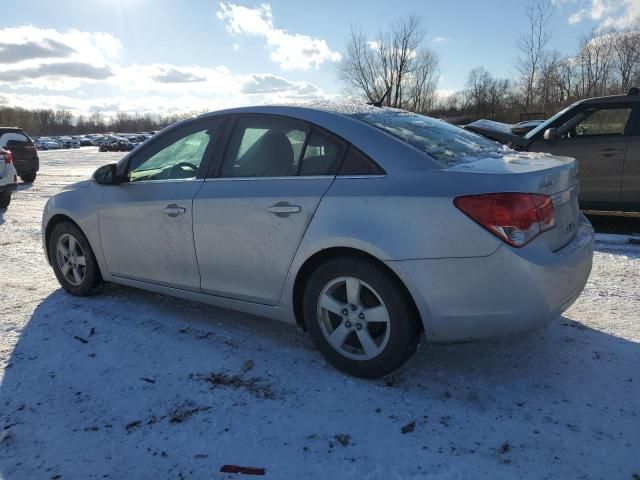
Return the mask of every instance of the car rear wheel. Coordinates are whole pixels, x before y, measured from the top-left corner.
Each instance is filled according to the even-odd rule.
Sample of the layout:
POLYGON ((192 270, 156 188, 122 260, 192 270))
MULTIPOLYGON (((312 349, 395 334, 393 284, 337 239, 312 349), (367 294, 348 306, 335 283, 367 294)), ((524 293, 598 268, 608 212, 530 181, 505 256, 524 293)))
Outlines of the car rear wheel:
POLYGON ((36 172, 29 172, 31 173, 27 173, 20 175, 21 180, 26 183, 32 183, 35 181, 36 177, 36 172))
POLYGON ((0 209, 7 209, 11 201, 11 194, 9 193, 3 193, 1 194, 0 195, 0 209))
POLYGON ((69 222, 62 222, 55 227, 50 238, 48 251, 55 275, 63 289, 74 296, 86 296, 95 293, 102 284, 102 278, 92 250, 84 234, 73 224, 69 222))
POLYGON ((367 260, 358 258, 335 258, 322 265, 311 274, 306 286, 304 296, 304 318, 305 324, 316 346, 331 365, 348 374, 365 378, 376 378, 387 374, 403 365, 413 354, 417 348, 420 336, 419 321, 406 292, 395 278, 381 266, 367 260))

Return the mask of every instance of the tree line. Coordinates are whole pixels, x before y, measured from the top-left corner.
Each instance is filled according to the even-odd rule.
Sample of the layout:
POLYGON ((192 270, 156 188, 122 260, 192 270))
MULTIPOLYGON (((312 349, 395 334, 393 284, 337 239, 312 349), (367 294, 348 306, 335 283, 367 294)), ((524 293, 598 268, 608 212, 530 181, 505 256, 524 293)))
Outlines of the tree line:
POLYGON ((476 118, 486 118, 503 121, 516 122, 524 119, 548 117, 575 101, 589 97, 627 93, 632 86, 640 86, 640 18, 625 29, 595 29, 579 37, 574 51, 568 55, 549 48, 551 33, 549 23, 554 14, 555 5, 553 0, 533 0, 525 9, 527 26, 516 41, 518 56, 515 66, 518 73, 515 78, 498 78, 481 66, 472 69, 467 77, 464 89, 448 96, 437 95, 437 81, 439 74, 437 53, 427 46, 424 19, 414 16, 393 24, 388 32, 383 32, 371 41, 354 28, 347 39, 345 53, 338 70, 348 94, 368 102, 376 102, 389 90, 382 104, 455 120, 466 121, 476 118))
POLYGON ((78 135, 92 133, 157 131, 171 124, 189 117, 194 113, 181 113, 169 115, 161 115, 148 113, 142 114, 131 114, 124 112, 118 112, 113 116, 106 116, 97 111, 88 116, 82 115, 75 116, 68 110, 39 109, 31 110, 18 107, 1 106, 0 111, 0 125, 22 127, 29 135, 36 136, 65 135, 78 135))

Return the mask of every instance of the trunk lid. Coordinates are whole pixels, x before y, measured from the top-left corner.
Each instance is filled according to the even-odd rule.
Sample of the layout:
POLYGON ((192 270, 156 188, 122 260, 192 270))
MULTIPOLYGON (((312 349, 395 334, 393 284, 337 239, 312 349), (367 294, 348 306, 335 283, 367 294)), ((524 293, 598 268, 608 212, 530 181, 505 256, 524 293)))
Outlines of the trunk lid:
POLYGON ((543 194, 551 196, 554 207, 556 223, 555 228, 542 233, 541 237, 552 251, 558 250, 568 243, 575 237, 579 223, 579 209, 578 200, 579 188, 577 170, 577 163, 573 158, 536 153, 514 153, 505 154, 502 158, 485 158, 455 166, 447 170, 454 171, 496 175, 514 175, 523 187, 523 192, 535 194, 543 194))

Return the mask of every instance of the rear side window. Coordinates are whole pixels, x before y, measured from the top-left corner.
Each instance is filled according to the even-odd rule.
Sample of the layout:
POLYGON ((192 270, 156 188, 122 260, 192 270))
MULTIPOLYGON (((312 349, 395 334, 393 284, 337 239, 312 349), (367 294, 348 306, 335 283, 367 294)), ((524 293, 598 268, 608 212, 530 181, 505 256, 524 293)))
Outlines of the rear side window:
POLYGON ((488 157, 502 157, 509 149, 495 142, 463 129, 445 122, 421 115, 389 109, 379 109, 379 112, 352 114, 353 117, 382 130, 407 143, 432 157, 445 167, 488 157))
POLYGON ((348 151, 345 157, 339 175, 383 175, 386 173, 380 166, 354 146, 350 146, 348 151))
POLYGON ((11 146, 13 144, 30 144, 31 140, 25 134, 15 131, 0 133, 0 147, 6 148, 11 146))
POLYGON ((343 155, 346 147, 344 143, 325 134, 315 130, 311 134, 307 143, 301 163, 299 171, 299 175, 304 176, 331 175, 335 175, 343 155))
POLYGON ((304 146, 308 130, 308 126, 303 122, 275 117, 258 116, 254 117, 242 117, 238 119, 233 129, 225 155, 221 177, 272 177, 297 176, 300 159, 304 146))

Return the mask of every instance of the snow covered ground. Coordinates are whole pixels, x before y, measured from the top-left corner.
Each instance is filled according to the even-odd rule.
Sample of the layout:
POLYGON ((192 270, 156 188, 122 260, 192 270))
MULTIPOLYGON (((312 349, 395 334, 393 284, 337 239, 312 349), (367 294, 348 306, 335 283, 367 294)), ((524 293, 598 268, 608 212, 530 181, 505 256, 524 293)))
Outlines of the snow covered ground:
POLYGON ((42 168, 34 185, 21 185, 8 211, 0 214, 0 479, 196 479, 253 478, 219 472, 223 464, 264 467, 268 479, 390 479, 413 478, 444 479, 639 479, 640 468, 640 246, 627 245, 625 236, 598 235, 593 273, 584 294, 571 309, 543 330, 519 337, 472 344, 423 347, 404 369, 383 380, 367 381, 347 377, 326 365, 303 332, 284 324, 118 286, 108 286, 96 297, 77 299, 62 292, 44 258, 40 238, 41 210, 47 198, 66 184, 85 178, 98 166, 121 156, 89 149, 41 153, 42 168))

